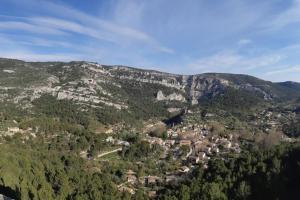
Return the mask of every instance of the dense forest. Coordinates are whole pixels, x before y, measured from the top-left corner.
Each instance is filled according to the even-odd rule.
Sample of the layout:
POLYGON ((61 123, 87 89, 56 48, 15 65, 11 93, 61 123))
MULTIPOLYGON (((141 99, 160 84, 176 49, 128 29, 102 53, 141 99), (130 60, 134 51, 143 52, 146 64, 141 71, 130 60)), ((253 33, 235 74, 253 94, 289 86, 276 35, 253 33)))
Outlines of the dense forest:
POLYGON ((170 200, 174 200, 178 199, 182 200, 195 199, 213 200, 240 199, 299 199, 299 192, 298 194, 300 175, 300 148, 299 144, 285 144, 266 151, 253 150, 244 152, 237 158, 229 158, 228 160, 214 159, 209 162, 207 171, 200 167, 194 171, 191 179, 182 185, 175 187, 171 187, 163 191, 159 199, 170 200))
POLYGON ((121 198, 118 193, 116 187, 110 179, 109 174, 96 172, 94 173, 90 173, 85 169, 83 160, 69 154, 61 154, 56 151, 34 150, 24 146, 21 148, 15 145, 5 145, 1 144, 1 157, 0 164, 1 168, 0 173, 1 178, 0 183, 0 193, 16 199, 101 199, 119 199, 121 198))

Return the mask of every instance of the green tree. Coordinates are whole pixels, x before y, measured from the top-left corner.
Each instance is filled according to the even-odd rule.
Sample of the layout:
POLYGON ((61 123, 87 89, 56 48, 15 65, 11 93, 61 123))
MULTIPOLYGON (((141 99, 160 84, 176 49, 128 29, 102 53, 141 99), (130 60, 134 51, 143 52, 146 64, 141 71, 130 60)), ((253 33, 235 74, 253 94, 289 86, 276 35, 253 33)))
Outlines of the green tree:
POLYGON ((251 189, 249 185, 246 183, 248 182, 242 181, 239 185, 237 189, 235 194, 237 197, 237 199, 244 200, 248 199, 251 193, 251 189))
POLYGON ((190 188, 186 185, 181 185, 179 193, 179 198, 182 200, 189 200, 190 198, 190 188))
POLYGON ((225 194, 222 191, 219 183, 215 183, 214 182, 210 183, 205 183, 202 190, 203 194, 202 193, 203 200, 226 200, 227 198, 225 194))

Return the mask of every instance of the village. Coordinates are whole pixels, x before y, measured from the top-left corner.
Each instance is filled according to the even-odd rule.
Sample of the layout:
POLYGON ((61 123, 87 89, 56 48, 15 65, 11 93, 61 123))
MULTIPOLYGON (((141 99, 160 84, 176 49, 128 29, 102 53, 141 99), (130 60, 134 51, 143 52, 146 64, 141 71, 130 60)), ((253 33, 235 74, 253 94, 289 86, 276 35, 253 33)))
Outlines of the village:
MULTIPOLYGON (((148 124, 144 130, 144 136, 142 140, 147 142, 151 145, 158 145, 163 149, 163 153, 159 159, 162 160, 170 159, 180 164, 177 170, 168 172, 160 176, 148 174, 145 174, 145 176, 139 177, 136 172, 129 168, 125 175, 125 182, 118 186, 119 191, 126 191, 134 195, 138 187, 144 187, 150 198, 156 197, 157 191, 164 185, 175 184, 175 185, 189 178, 193 169, 197 166, 201 166, 207 169, 207 164, 210 159, 217 156, 224 158, 227 153, 240 153, 241 151, 240 146, 237 139, 231 134, 225 136, 215 135, 211 134, 207 125, 205 124, 183 124, 183 123, 167 128, 162 137, 154 136, 153 132, 165 126, 163 123, 159 122, 160 123, 148 124)), ((129 147, 130 143, 114 139, 110 135, 106 141, 112 143, 121 144, 125 147, 129 147)))

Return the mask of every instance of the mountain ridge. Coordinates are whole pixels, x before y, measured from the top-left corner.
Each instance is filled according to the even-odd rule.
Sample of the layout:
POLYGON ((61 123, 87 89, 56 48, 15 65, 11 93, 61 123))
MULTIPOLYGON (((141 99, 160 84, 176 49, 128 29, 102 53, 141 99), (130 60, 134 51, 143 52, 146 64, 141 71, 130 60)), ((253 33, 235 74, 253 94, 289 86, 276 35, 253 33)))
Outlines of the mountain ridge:
POLYGON ((10 58, 0 57, 0 62, 3 61, 14 61, 26 63, 35 63, 39 64, 48 63, 66 63, 64 64, 70 63, 68 64, 75 63, 83 63, 99 65, 106 67, 115 68, 125 68, 140 71, 144 71, 168 75, 177 76, 188 76, 209 75, 225 75, 240 76, 256 78, 262 80, 269 82, 276 83, 280 83, 299 84, 300 86, 300 82, 287 80, 285 81, 279 81, 277 82, 269 80, 264 80, 266 79, 255 77, 257 76, 247 74, 239 73, 234 73, 214 72, 208 72, 191 74, 171 73, 172 72, 162 71, 158 70, 139 67, 135 66, 131 66, 119 64, 103 64, 96 62, 83 60, 73 61, 27 61, 20 59, 10 58))
MULTIPOLYGON (((1 93, 0 100, 7 104, 11 104, 31 112, 36 106, 47 102, 47 98, 42 97, 49 95, 53 97, 58 101, 70 101, 78 105, 81 110, 90 111, 98 110, 102 115, 104 111, 107 115, 125 113, 130 115, 135 119, 139 118, 144 119, 155 117, 168 116, 169 111, 178 109, 208 106, 213 107, 219 107, 223 109, 234 109, 234 105, 239 108, 248 106, 248 109, 258 107, 263 104, 276 104, 283 102, 296 101, 300 96, 300 83, 289 82, 275 83, 267 81, 248 75, 220 73, 208 73, 192 75, 181 75, 117 65, 103 65, 96 63, 82 61, 62 62, 27 62, 19 60, 9 59, 0 59, 0 87, 1 93), (107 113, 108 110, 114 110, 118 112, 114 112, 107 113)), ((120 116, 116 118, 123 119, 120 116)))

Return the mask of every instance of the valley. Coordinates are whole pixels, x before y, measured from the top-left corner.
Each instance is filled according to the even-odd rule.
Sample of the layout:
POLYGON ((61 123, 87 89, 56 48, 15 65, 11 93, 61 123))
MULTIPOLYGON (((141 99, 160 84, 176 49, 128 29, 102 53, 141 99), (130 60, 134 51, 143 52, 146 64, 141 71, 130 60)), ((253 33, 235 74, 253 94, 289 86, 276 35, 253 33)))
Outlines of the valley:
MULTIPOLYGON (((190 191, 193 185, 197 185, 195 177, 213 185, 200 184, 204 195, 212 193, 205 193, 205 186, 219 191, 221 200, 222 193, 239 199, 232 194, 239 179, 229 178, 233 182, 225 186, 218 184, 228 176, 213 177, 209 176, 210 170, 216 170, 216 175, 226 168, 229 175, 234 175, 232 162, 241 162, 244 167, 236 177, 243 177, 249 163, 253 164, 253 174, 260 169, 259 161, 262 166, 262 173, 274 164, 268 166, 268 155, 275 157, 284 155, 283 151, 298 151, 300 95, 300 83, 293 82, 275 83, 246 75, 212 73, 193 75, 179 75, 122 66, 110 66, 87 62, 29 62, 0 58, 0 144, 2 157, 0 174, 1 178, 0 185, 1 193, 16 199, 101 199, 165 199, 184 194, 187 189, 191 195, 200 195, 195 191, 190 191), (247 162, 248 156, 253 157, 252 161, 247 162), (283 148, 278 155, 276 148, 283 148), (261 160, 253 160, 257 155, 261 160)), ((252 195, 256 195, 258 191, 253 191, 252 195)), ((254 182, 245 183, 253 186, 254 182)))

